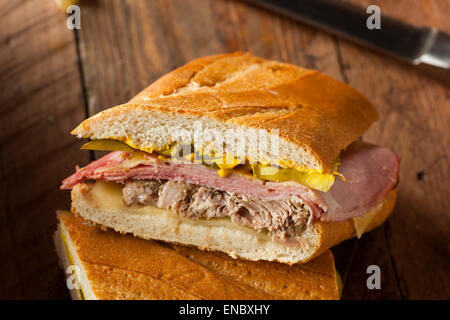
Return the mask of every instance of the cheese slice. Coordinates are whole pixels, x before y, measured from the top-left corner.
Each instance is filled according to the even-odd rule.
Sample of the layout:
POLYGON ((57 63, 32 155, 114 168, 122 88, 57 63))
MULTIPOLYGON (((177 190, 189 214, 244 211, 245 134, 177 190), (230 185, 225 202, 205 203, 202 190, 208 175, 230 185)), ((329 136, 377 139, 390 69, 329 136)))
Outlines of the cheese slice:
POLYGON ((142 206, 130 207, 125 204, 122 195, 123 184, 113 182, 99 181, 94 182, 90 197, 93 206, 104 209, 110 209, 126 211, 131 215, 137 215, 150 216, 159 215, 174 221, 178 224, 182 223, 187 224, 197 225, 225 227, 228 229, 233 229, 250 234, 258 239, 258 241, 266 242, 270 242, 273 240, 266 230, 258 232, 251 228, 246 226, 237 225, 231 221, 230 217, 217 218, 211 219, 203 219, 193 220, 188 218, 184 218, 174 211, 167 209, 158 208, 153 206, 142 206))
POLYGON ((353 220, 356 232, 357 237, 359 238, 366 232, 368 227, 372 221, 377 215, 378 214, 378 210, 381 204, 376 208, 375 208, 362 216, 353 218, 353 220))

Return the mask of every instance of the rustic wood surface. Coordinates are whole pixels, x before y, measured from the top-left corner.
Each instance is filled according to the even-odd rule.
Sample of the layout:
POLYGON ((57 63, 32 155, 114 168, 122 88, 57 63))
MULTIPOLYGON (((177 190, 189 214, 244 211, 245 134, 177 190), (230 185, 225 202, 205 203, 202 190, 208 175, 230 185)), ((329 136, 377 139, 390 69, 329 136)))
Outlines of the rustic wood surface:
MULTIPOLYGON (((381 227, 357 240, 349 240, 334 248, 336 266, 344 279, 344 299, 450 299, 450 236, 449 163, 450 91, 439 83, 393 60, 320 31, 237 1, 215 0, 125 0, 81 1, 82 27, 77 31, 68 30, 65 25, 66 15, 57 8, 52 0, 0 1, 0 157, 0 275, 0 298, 47 298, 56 281, 62 283, 51 238, 55 228, 55 209, 70 208, 69 192, 58 190, 59 182, 73 171, 75 164, 86 165, 92 158, 89 152, 78 150, 81 142, 70 136, 69 131, 86 117, 104 109, 125 102, 158 77, 192 59, 203 55, 240 50, 267 58, 285 61, 316 69, 348 83, 363 92, 378 108, 382 119, 363 136, 366 140, 388 146, 400 154, 402 159, 398 203, 392 217, 381 227), (382 272, 382 290, 366 289, 366 267, 373 264, 379 265, 382 272)), ((414 24, 434 26, 450 33, 450 0, 397 1, 351 0, 360 5, 379 4, 382 12, 414 24)), ((66 292, 58 297, 67 298, 66 292)))

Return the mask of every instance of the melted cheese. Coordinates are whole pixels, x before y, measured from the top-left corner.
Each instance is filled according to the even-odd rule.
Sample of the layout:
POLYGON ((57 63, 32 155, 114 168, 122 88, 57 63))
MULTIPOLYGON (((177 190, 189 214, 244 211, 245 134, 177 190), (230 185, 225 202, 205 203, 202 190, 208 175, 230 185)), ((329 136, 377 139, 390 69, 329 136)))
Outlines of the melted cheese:
POLYGON ((229 217, 208 219, 202 219, 194 220, 182 217, 172 210, 163 209, 152 206, 142 206, 130 207, 123 201, 122 192, 123 185, 119 183, 100 181, 95 182, 92 191, 91 197, 97 207, 105 209, 111 209, 125 211, 132 214, 151 216, 156 215, 162 215, 167 219, 173 220, 174 224, 187 223, 196 226, 201 225, 211 227, 218 226, 222 226, 228 229, 236 229, 253 235, 257 234, 258 239, 262 241, 273 241, 266 231, 257 232, 251 228, 234 224, 229 217))
POLYGON ((357 217, 353 218, 353 221, 356 232, 357 237, 359 238, 366 232, 368 227, 373 220, 377 215, 379 210, 378 210, 382 204, 381 204, 369 212, 359 217, 357 217))

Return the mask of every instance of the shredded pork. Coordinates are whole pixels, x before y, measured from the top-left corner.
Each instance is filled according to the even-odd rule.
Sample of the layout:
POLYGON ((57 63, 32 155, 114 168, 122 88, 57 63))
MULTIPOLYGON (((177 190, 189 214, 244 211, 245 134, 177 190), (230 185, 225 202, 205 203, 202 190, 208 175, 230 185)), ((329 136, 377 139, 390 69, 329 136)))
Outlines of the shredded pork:
POLYGON ((124 200, 128 206, 150 205, 173 210, 183 217, 193 219, 230 217, 232 222, 236 224, 250 227, 258 231, 267 230, 275 239, 285 242, 294 240, 297 232, 305 227, 311 215, 302 203, 299 198, 294 196, 281 200, 260 200, 237 194, 232 194, 211 188, 179 182, 164 180, 131 180, 126 182, 122 192, 124 200))

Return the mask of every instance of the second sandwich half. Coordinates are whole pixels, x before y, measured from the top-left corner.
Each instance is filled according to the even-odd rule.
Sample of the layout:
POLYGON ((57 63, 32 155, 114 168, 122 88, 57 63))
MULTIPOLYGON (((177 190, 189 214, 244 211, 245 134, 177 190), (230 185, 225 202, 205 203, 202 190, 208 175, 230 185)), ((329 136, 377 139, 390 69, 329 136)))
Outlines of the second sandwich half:
POLYGON ((318 72, 283 63, 261 59, 244 52, 200 58, 168 74, 155 82, 126 104, 108 109, 86 120, 72 132, 77 136, 92 139, 83 149, 113 151, 105 156, 91 163, 63 181, 62 189, 72 189, 72 211, 90 221, 123 233, 132 233, 139 237, 197 246, 202 249, 217 250, 245 259, 277 261, 291 264, 309 261, 337 243, 368 231, 381 224, 390 214, 394 206, 399 169, 399 158, 392 150, 361 141, 360 137, 378 117, 375 109, 369 101, 353 88, 318 72))

